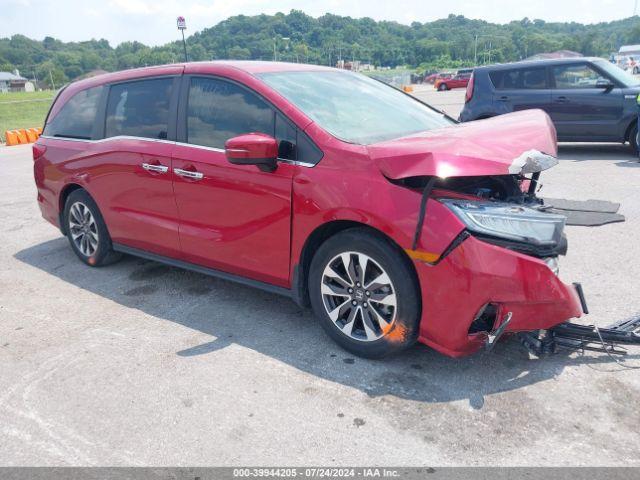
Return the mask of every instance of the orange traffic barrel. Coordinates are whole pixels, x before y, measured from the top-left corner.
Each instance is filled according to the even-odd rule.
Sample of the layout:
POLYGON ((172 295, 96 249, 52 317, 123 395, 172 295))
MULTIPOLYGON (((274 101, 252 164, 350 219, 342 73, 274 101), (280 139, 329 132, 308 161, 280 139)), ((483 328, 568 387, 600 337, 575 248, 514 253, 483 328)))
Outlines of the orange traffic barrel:
POLYGON ((20 144, 25 144, 29 143, 27 138, 26 131, 25 129, 14 130, 17 134, 18 140, 20 144))
POLYGON ((38 138, 37 134, 32 127, 28 129, 27 128, 25 132, 27 139, 28 143, 34 143, 37 139, 38 138))
POLYGON ((12 130, 7 130, 4 135, 5 137, 6 144, 7 146, 11 146, 19 144, 19 142, 18 137, 16 132, 12 130))

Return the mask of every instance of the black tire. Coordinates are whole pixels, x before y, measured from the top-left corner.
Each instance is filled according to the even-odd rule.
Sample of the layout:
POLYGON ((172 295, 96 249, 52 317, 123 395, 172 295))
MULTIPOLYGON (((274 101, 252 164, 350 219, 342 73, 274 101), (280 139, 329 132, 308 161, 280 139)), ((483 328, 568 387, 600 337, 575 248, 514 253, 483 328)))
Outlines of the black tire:
POLYGON ((632 128, 629 135, 629 144, 632 150, 633 154, 637 156, 640 155, 638 143, 638 127, 637 122, 632 128))
MULTIPOLYGON (((368 358, 379 358, 401 351, 414 344, 417 340, 421 308, 420 293, 417 277, 411 263, 397 246, 385 238, 366 229, 356 228, 340 232, 323 243, 313 257, 310 268, 308 286, 311 305, 323 328, 333 340, 346 350, 358 356, 368 358), (329 265, 336 266, 336 272, 343 263, 341 254, 352 251, 348 262, 353 270, 351 274, 341 270, 347 276, 341 275, 342 285, 346 278, 354 284, 350 277, 362 278, 362 284, 353 293, 336 297, 322 294, 323 283, 334 281, 324 275, 329 265), (380 283, 372 282, 375 277, 379 278, 381 270, 391 281, 380 290, 375 288, 380 283), (396 305, 393 309, 372 298, 391 299, 390 292, 395 295, 393 299, 396 305), (344 319, 332 320, 329 315, 329 310, 342 314, 343 309, 348 309, 344 319), (368 257, 363 278, 359 276, 359 258, 368 257), (383 316, 390 321, 383 329, 383 322, 375 320, 383 316), (343 297, 345 302, 339 310, 334 308, 336 304, 340 305, 343 297), (367 283, 372 286, 370 292, 364 289, 367 283), (344 333, 348 328, 348 323, 351 323, 350 334, 344 333), (354 301, 359 301, 358 306, 352 307, 354 301), (359 311, 351 317, 351 310, 359 311), (365 322, 368 326, 369 334, 365 330, 365 322)), ((347 294, 349 288, 333 284, 342 293, 347 294)))
POLYGON ((446 84, 442 84, 438 86, 438 91, 446 91, 448 90, 448 86, 446 84))
MULTIPOLYGON (((86 191, 81 188, 72 192, 66 200, 63 215, 63 227, 72 249, 81 261, 90 266, 95 267, 111 264, 120 259, 122 255, 112 250, 112 242, 100 211, 96 203, 86 191), (82 213, 87 211, 92 215, 87 223, 85 232, 78 229, 76 220, 79 210, 76 209, 82 209, 82 213), (88 242, 83 244, 82 240, 76 241, 76 235, 73 230, 79 232, 80 238, 86 237, 88 242)), ((81 215, 84 219, 87 215, 81 215)))

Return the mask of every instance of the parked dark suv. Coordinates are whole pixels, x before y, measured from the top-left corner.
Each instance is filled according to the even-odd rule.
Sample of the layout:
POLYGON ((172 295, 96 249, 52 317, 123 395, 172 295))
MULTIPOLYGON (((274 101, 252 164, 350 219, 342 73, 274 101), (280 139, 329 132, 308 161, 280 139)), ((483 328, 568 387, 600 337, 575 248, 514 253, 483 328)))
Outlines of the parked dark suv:
POLYGON ((515 111, 538 108, 548 112, 556 128, 559 141, 594 142, 629 142, 637 153, 637 112, 636 97, 640 91, 640 81, 604 59, 594 58, 572 58, 522 62, 476 68, 467 89, 466 102, 459 119, 463 122, 487 118, 515 111))

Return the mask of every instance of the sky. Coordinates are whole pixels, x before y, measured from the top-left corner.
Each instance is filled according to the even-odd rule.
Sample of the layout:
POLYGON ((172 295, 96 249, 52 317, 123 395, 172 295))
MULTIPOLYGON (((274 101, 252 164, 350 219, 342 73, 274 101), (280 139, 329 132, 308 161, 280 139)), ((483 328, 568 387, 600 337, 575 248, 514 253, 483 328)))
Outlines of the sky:
POLYGON ((590 23, 626 18, 634 14, 639 0, 461 0, 299 0, 295 1, 283 0, 183 0, 179 2, 167 0, 0 0, 0 38, 20 34, 39 40, 49 36, 66 41, 76 41, 105 38, 114 46, 124 41, 138 40, 148 45, 161 45, 180 38, 174 21, 179 14, 187 18, 187 34, 210 27, 231 16, 241 14, 247 15, 286 13, 293 9, 301 10, 314 17, 329 13, 357 18, 370 17, 376 20, 392 20, 405 24, 430 21, 456 14, 497 23, 505 23, 523 18, 590 23))

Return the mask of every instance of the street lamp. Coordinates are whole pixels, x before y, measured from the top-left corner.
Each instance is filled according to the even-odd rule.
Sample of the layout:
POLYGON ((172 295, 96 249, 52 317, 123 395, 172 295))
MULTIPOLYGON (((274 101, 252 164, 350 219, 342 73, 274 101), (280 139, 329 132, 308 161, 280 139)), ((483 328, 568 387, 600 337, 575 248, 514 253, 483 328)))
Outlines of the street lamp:
POLYGON ((288 37, 274 37, 274 55, 273 60, 276 61, 277 61, 277 42, 278 38, 285 41, 289 41, 291 39, 288 37))
POLYGON ((184 52, 185 62, 187 62, 188 61, 186 45, 184 30, 186 30, 186 21, 184 17, 180 16, 178 17, 177 18, 177 28, 181 31, 182 35, 183 46, 184 52))

